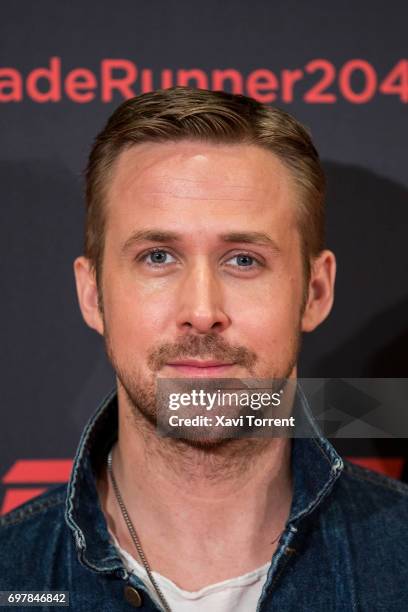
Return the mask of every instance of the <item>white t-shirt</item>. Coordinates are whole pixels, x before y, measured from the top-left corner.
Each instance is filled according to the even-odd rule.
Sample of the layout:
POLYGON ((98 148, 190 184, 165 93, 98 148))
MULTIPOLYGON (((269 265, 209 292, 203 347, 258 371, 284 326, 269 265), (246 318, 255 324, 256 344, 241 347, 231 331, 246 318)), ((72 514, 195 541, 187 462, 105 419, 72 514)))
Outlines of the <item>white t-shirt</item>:
MULTIPOLYGON (((172 611, 177 612, 227 612, 255 612, 262 590, 270 564, 269 562, 255 570, 243 575, 204 587, 198 591, 187 591, 180 588, 169 579, 153 571, 153 575, 172 611)), ((160 602, 143 566, 126 551, 122 549, 114 535, 109 532, 127 570, 138 576, 145 584, 152 598, 161 609, 160 602)))

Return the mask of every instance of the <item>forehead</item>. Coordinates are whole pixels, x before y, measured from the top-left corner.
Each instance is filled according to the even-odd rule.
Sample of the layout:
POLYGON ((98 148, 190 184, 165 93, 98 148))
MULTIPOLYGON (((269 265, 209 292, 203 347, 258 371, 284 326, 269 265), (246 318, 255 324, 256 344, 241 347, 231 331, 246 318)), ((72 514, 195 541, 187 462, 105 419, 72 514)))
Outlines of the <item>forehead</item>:
POLYGON ((179 227, 183 221, 188 232, 192 225, 199 226, 236 220, 247 225, 262 225, 265 221, 293 226, 296 202, 296 189, 290 172, 274 154, 256 145, 242 144, 212 144, 201 142, 182 141, 176 142, 140 144, 123 151, 116 160, 109 181, 106 200, 107 208, 108 228, 124 231, 129 224, 136 225, 159 221, 179 227))

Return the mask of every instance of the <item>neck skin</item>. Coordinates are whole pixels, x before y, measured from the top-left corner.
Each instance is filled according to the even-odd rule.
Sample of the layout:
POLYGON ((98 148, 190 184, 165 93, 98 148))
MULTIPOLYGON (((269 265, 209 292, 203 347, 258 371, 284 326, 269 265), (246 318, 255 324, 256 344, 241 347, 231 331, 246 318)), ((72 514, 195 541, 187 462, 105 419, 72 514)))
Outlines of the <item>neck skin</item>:
MULTIPOLYGON (((112 452, 113 472, 126 507, 142 545, 143 550, 151 568, 176 583, 180 588, 191 591, 247 573, 270 561, 289 515, 292 498, 292 483, 290 465, 291 440, 287 438, 274 438, 235 440, 213 453, 193 448, 173 439, 159 437, 142 417, 136 418, 120 385, 118 389, 119 421, 118 441, 112 452)), ((111 481, 105 468, 98 481, 98 489, 101 503, 109 528, 115 535, 120 545, 136 559, 140 561, 117 502, 111 481)))

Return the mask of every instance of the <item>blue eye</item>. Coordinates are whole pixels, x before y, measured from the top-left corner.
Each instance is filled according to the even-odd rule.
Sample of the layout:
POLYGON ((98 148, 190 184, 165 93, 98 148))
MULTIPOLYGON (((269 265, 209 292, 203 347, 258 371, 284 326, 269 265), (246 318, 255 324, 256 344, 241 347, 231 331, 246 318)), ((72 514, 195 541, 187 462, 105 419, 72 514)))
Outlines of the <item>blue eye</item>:
POLYGON ((249 266, 254 262, 254 258, 253 258, 250 256, 245 254, 241 254, 236 256, 238 265, 243 266, 249 266))
POLYGON ((248 254, 242 253, 241 253, 234 256, 227 261, 229 261, 236 260, 237 266, 233 266, 236 267, 247 268, 254 267, 254 264, 259 266, 259 263, 255 258, 248 254))
POLYGON ((175 258, 167 251, 163 249, 155 249, 145 254, 142 258, 142 260, 147 262, 150 265, 158 265, 172 263, 175 261, 175 258), (172 258, 172 261, 169 261, 169 257, 172 258))

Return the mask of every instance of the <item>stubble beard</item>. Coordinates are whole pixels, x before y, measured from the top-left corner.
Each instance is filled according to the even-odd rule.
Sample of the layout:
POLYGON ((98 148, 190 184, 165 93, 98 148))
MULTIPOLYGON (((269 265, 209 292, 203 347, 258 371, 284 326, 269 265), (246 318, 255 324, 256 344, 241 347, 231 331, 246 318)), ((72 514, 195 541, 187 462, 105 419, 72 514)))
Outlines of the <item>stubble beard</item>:
MULTIPOLYGON (((261 372, 254 367, 258 360, 257 355, 243 346, 232 347, 226 344, 223 338, 214 334, 186 336, 180 344, 162 344, 151 352, 148 359, 149 376, 143 376, 138 369, 124 369, 118 362, 113 351, 108 328, 105 323, 104 333, 106 353, 117 376, 118 384, 122 389, 135 426, 145 439, 152 436, 159 440, 157 425, 157 383, 158 373, 169 360, 177 358, 192 358, 229 360, 244 366, 252 377, 273 380, 284 380, 289 378, 297 362, 301 342, 300 325, 292 340, 285 363, 266 371, 261 372)), ((222 455, 227 447, 230 454, 248 455, 259 451, 259 445, 254 444, 254 439, 236 439, 229 437, 223 437, 211 440, 185 437, 159 439, 181 451, 191 447, 207 454, 222 455)), ((266 444, 267 440, 258 440, 259 444, 266 444)))

